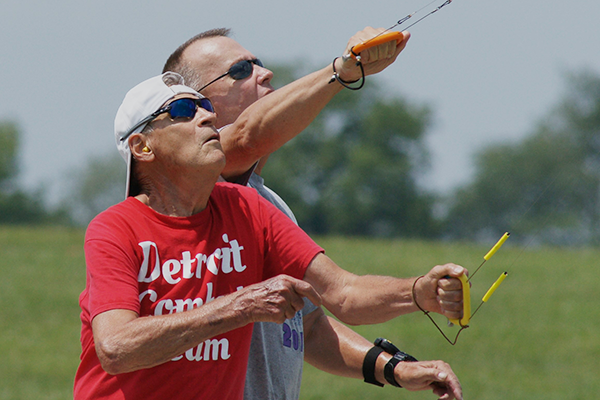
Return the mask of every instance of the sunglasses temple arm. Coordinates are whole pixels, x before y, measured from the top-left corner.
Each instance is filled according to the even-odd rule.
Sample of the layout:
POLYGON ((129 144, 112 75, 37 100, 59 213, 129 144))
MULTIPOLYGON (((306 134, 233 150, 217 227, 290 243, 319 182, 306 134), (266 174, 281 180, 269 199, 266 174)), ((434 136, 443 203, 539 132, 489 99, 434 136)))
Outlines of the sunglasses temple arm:
POLYGON ((154 114, 145 118, 129 130, 125 135, 120 138, 120 141, 124 141, 137 129, 141 126, 147 123, 151 120, 155 118, 154 114))
POLYGON ((213 83, 221 79, 229 74, 229 72, 226 73, 214 79, 208 83, 203 86, 199 89, 196 91, 200 92, 207 87, 213 83))

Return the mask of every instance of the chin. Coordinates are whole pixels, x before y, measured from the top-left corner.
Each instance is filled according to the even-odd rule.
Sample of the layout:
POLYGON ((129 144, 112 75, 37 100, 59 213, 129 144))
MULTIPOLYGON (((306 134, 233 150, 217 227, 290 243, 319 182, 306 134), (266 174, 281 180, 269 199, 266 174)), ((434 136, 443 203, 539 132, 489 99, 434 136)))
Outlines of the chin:
POLYGON ((215 156, 216 161, 221 162, 225 167, 226 162, 226 158, 224 153, 221 148, 219 148, 219 152, 215 156))

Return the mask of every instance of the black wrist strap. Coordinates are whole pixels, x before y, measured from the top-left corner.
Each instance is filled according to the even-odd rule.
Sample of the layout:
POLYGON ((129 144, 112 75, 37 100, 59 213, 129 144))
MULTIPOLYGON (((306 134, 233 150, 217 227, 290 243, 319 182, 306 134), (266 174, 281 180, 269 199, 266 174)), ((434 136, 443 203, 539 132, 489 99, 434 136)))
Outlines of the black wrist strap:
POLYGON ((402 386, 395 381, 395 376, 394 372, 396 365, 400 362, 413 362, 418 360, 408 354, 401 351, 398 351, 386 364, 384 368, 384 376, 387 382, 393 386, 401 388, 402 386))
POLYGON ((384 351, 392 356, 400 351, 393 343, 386 339, 381 337, 379 337, 374 341, 374 345, 379 347, 383 349, 384 351))
POLYGON ((396 366, 400 361, 399 359, 394 356, 388 362, 385 366, 384 369, 384 376, 387 382, 393 386, 401 388, 402 386, 396 382, 394 374, 394 370, 396 366))
POLYGON ((367 353, 364 359, 363 364, 362 370, 364 379, 364 382, 372 384, 378 386, 383 387, 384 385, 377 381, 375 377, 375 370, 376 362, 378 357, 384 350, 377 346, 373 346, 367 353))
POLYGON ((335 67, 335 61, 340 57, 335 57, 332 64, 333 71, 333 75, 328 83, 331 84, 337 80, 341 85, 348 89, 353 90, 357 90, 361 89, 364 85, 365 81, 365 75, 363 65, 359 60, 356 65, 360 67, 361 73, 361 78, 358 80, 361 80, 359 86, 353 87, 348 85, 359 81, 346 81, 341 79, 335 67))

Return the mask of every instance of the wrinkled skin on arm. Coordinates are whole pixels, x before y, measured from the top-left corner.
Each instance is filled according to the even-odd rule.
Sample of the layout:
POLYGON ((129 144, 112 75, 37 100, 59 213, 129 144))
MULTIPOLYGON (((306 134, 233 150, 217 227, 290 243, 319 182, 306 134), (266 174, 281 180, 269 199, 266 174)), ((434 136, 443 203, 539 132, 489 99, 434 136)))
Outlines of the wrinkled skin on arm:
POLYGON ((281 323, 286 319, 293 317, 304 305, 303 297, 307 297, 315 304, 320 304, 321 300, 319 295, 309 283, 284 275, 280 275, 265 281, 248 286, 236 292, 217 298, 209 303, 187 311, 168 315, 139 317, 134 311, 120 309, 112 310, 97 315, 92 322, 96 352, 103 368, 110 374, 124 373, 152 367, 166 362, 207 339, 243 326, 249 323, 261 321, 281 323))

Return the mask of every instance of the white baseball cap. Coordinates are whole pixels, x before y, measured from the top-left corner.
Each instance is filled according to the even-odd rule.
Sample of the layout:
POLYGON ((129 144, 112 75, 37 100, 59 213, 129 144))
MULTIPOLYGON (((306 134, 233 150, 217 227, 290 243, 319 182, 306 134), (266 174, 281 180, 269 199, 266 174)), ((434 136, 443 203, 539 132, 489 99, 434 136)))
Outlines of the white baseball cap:
POLYGON ((191 93, 203 99, 202 95, 191 88, 185 86, 183 76, 173 72, 167 72, 161 75, 156 76, 144 81, 128 91, 116 114, 114 126, 115 137, 117 148, 127 164, 126 197, 133 196, 139 194, 139 185, 132 175, 132 158, 128 139, 131 134, 141 132, 149 122, 153 119, 152 114, 163 106, 169 100, 181 93, 191 93))

